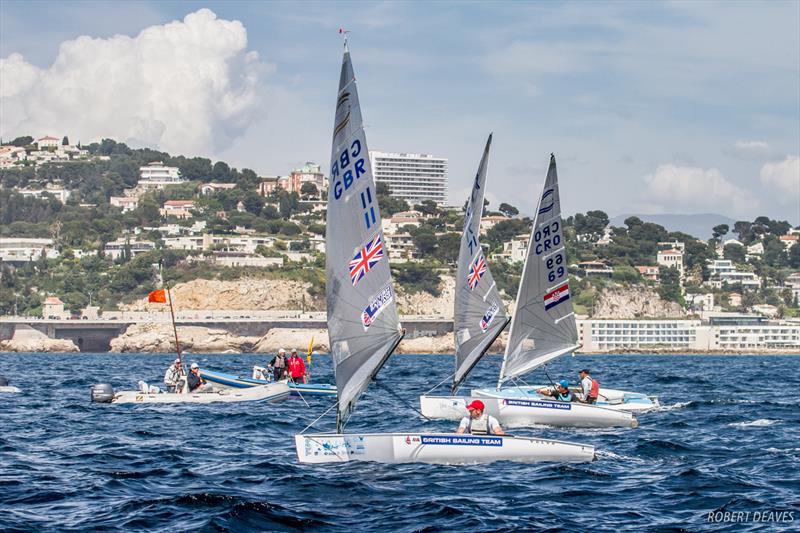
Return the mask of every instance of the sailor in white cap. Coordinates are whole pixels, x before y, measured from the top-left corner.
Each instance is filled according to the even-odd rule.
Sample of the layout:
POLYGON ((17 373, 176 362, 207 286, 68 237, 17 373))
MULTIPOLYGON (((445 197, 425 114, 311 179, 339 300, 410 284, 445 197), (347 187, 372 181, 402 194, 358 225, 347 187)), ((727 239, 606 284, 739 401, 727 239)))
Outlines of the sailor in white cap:
POLYGON ((267 367, 272 369, 274 381, 278 381, 286 379, 287 369, 286 349, 281 348, 273 359, 272 359, 267 367))
POLYGON ((193 362, 190 367, 190 372, 187 378, 187 383, 189 392, 211 392, 211 387, 201 378, 199 365, 195 362, 193 362))
POLYGON ((169 392, 175 392, 177 386, 180 379, 183 374, 183 370, 181 366, 181 360, 176 358, 173 363, 166 371, 164 378, 164 383, 166 387, 169 392))

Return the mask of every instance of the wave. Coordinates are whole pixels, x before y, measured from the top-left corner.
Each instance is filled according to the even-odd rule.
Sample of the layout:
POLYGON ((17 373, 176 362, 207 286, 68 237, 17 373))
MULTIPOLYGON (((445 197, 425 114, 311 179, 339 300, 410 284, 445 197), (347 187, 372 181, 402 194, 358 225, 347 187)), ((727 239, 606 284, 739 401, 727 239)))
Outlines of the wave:
POLYGON ((764 427, 769 426, 780 423, 780 420, 770 419, 758 419, 751 421, 745 422, 741 422, 728 424, 729 427, 737 427, 741 428, 748 427, 764 427))

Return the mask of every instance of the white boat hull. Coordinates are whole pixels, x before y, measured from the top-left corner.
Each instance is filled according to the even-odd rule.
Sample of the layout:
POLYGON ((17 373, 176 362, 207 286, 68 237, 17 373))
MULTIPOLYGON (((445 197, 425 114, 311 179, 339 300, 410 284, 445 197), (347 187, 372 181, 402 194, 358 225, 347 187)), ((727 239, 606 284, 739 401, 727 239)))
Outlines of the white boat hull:
MULTIPOLYGON (((638 427, 638 421, 632 413, 577 403, 532 399, 484 398, 482 400, 486 407, 485 411, 496 418, 504 428, 516 428, 543 425, 559 427, 600 428, 617 427, 638 427)), ((462 396, 420 396, 421 411, 427 418, 457 421, 468 415, 466 405, 477 398, 462 396)))
POLYGON ((442 464, 485 463, 497 461, 538 462, 588 462, 594 460, 594 446, 545 439, 507 436, 488 436, 462 435, 451 433, 407 433, 355 434, 304 434, 295 436, 298 459, 301 463, 336 463, 358 461, 369 461, 383 463, 437 463, 442 464))
POLYGON ((11 386, 0 386, 0 393, 20 393, 21 391, 17 387, 11 386))
POLYGON ((137 391, 120 391, 115 393, 111 403, 118 404, 161 404, 184 403, 198 403, 203 404, 221 402, 225 403, 238 402, 256 402, 263 401, 272 402, 288 399, 291 392, 287 384, 279 382, 273 384, 242 389, 227 389, 211 392, 183 393, 164 393, 150 394, 137 391))
MULTIPOLYGON (((614 389, 600 388, 597 403, 592 405, 614 410, 642 412, 656 409, 661 406, 657 397, 634 392, 614 389)), ((546 387, 544 384, 534 386, 519 386, 496 389, 471 389, 471 395, 480 398, 505 398, 528 399, 548 399, 535 391, 546 387)), ((575 393, 579 392, 578 388, 574 386, 571 390, 575 393)))

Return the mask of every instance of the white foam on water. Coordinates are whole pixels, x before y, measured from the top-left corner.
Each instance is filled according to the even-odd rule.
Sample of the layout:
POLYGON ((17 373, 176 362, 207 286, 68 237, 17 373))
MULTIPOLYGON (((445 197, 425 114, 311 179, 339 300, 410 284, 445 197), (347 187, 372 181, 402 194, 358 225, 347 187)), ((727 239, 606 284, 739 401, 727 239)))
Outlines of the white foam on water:
POLYGON ((606 450, 596 450, 595 453, 596 456, 601 459, 610 459, 624 461, 629 462, 633 462, 644 463, 645 461, 638 457, 622 455, 606 450))
POLYGON ((693 402, 689 401, 690 402, 679 402, 674 404, 668 405, 663 405, 654 410, 658 411, 670 411, 685 408, 693 402))
POLYGON ((772 425, 780 422, 780 420, 768 419, 759 419, 752 421, 727 424, 731 427, 741 427, 739 428, 748 427, 763 427, 772 425))

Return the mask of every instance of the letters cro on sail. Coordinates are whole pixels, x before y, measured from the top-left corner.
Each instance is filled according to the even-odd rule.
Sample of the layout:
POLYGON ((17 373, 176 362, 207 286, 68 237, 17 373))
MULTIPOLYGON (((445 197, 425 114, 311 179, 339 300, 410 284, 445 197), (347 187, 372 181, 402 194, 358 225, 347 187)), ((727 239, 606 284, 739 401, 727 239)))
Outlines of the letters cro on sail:
POLYGON ((566 250, 563 235, 557 172, 555 157, 551 155, 549 168, 537 206, 524 267, 517 298, 517 305, 511 324, 511 329, 498 384, 521 375, 577 348, 578 335, 569 290, 566 250))
POLYGON ((326 228, 326 292, 329 335, 339 397, 339 420, 343 419, 385 361, 400 338, 400 327, 388 261, 388 253, 382 231, 380 213, 368 152, 356 84, 349 51, 345 48, 339 84, 334 122, 326 228))

